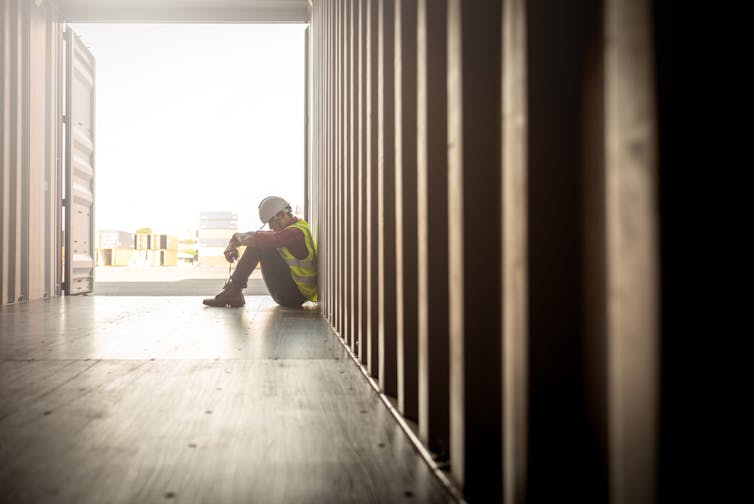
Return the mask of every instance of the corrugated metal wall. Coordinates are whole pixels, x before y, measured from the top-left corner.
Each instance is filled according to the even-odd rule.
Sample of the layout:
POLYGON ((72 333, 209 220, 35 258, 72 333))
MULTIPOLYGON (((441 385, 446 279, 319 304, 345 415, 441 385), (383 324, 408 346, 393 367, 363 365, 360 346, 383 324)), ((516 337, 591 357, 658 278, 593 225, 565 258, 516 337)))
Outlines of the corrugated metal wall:
POLYGON ((32 2, 24 0, 1 0, 0 5, 0 26, 2 30, 2 49, 0 53, 2 96, 0 103, 0 126, 2 169, 0 176, 0 191, 2 198, 0 225, 0 305, 53 296, 59 293, 59 277, 57 254, 59 250, 60 192, 58 146, 60 142, 59 122, 61 97, 59 93, 61 23, 53 7, 47 2, 32 2))
POLYGON ((440 462, 449 461, 451 477, 469 502, 548 502, 576 497, 580 502, 655 502, 658 482, 659 263, 656 126, 651 6, 646 0, 585 0, 564 4, 535 0, 316 0, 312 11, 313 141, 312 183, 317 183, 310 209, 320 244, 321 310, 370 376, 440 462))

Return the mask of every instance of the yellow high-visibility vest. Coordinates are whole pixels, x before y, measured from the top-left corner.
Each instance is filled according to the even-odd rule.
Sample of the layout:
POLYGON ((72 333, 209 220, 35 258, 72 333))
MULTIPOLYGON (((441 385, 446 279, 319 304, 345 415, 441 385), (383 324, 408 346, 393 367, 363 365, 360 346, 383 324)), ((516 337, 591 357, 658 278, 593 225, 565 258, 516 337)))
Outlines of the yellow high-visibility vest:
POLYGON ((307 222, 303 220, 299 220, 285 229, 293 227, 300 229, 304 235, 306 247, 308 252, 306 259, 297 259, 285 246, 278 249, 280 253, 290 269, 292 277, 302 295, 311 301, 317 302, 318 298, 317 281, 317 248, 316 243, 313 239, 310 228, 307 222))

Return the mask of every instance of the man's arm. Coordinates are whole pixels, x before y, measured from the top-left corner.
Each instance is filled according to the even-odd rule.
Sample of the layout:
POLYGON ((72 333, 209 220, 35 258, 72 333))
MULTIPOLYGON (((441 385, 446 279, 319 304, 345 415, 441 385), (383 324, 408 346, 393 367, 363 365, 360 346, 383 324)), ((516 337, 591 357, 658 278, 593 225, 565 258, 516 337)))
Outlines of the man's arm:
POLYGON ((262 249, 274 249, 284 247, 288 248, 295 257, 302 259, 308 255, 304 234, 300 229, 293 227, 280 231, 265 231, 242 233, 235 233, 232 237, 225 252, 225 257, 229 262, 233 262, 238 256, 237 248, 241 246, 254 247, 262 249))
POLYGON ((255 242, 255 232, 248 232, 246 233, 234 233, 231 239, 230 244, 236 247, 243 246, 254 246, 255 242))
POLYGON ((224 251, 224 255, 227 261, 233 263, 238 257, 238 247, 243 246, 253 246, 255 232, 249 232, 247 233, 234 233, 231 238, 228 245, 224 251))

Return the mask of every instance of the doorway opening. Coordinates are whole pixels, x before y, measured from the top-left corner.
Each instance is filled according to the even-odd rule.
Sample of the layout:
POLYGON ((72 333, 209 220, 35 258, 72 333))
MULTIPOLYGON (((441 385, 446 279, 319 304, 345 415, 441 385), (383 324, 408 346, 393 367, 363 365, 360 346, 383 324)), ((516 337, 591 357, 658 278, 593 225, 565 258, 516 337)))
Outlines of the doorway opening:
MULTIPOLYGON (((125 24, 73 23, 69 26, 96 61, 95 172, 93 185, 94 295, 183 295, 202 296, 216 294, 229 274, 229 265, 221 254, 233 232, 259 229, 257 203, 267 195, 280 195, 289 201, 299 218, 305 214, 306 124, 306 24, 125 24)), ((251 277, 247 294, 267 293, 258 270, 251 277)))

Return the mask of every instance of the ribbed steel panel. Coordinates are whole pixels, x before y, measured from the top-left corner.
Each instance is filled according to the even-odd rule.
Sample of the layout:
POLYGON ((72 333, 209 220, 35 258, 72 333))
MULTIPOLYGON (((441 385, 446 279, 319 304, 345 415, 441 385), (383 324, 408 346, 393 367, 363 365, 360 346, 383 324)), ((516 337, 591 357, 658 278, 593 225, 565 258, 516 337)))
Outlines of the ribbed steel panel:
POLYGON ((2 48, 0 52, 0 155, 3 161, 0 176, 0 192, 2 199, 0 210, 0 305, 57 295, 59 290, 58 253, 60 249, 58 225, 60 214, 58 203, 60 199, 58 159, 60 103, 59 86, 60 60, 59 56, 61 23, 54 7, 47 2, 40 4, 23 0, 5 0, 0 3, 0 32, 2 36, 2 48))
POLYGON ((65 289, 67 294, 84 294, 93 290, 94 276, 94 171, 95 149, 95 62, 93 56, 69 28, 66 32, 67 95, 66 100, 66 221, 65 289))

